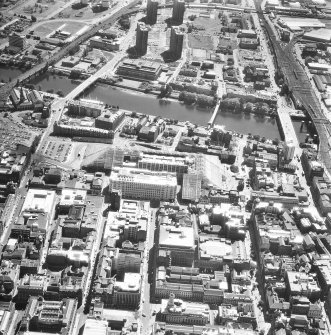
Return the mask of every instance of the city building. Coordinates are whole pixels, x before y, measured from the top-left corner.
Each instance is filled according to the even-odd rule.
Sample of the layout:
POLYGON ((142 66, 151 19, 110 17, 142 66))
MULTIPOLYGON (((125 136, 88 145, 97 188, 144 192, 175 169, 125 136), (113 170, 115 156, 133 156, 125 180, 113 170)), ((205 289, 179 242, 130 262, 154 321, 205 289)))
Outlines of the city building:
POLYGON ((61 301, 47 301, 40 297, 35 297, 30 297, 30 298, 22 319, 21 329, 33 331, 44 332, 53 332, 62 333, 63 329, 67 327, 69 329, 74 320, 77 308, 77 301, 74 299, 64 299, 61 301))
POLYGON ((183 23, 185 8, 185 1, 183 0, 174 0, 173 6, 172 17, 172 21, 177 24, 179 25, 183 23))
POLYGON ((141 283, 141 275, 138 273, 125 273, 123 281, 114 281, 113 292, 112 303, 114 307, 118 308, 129 309, 133 310, 138 308, 140 301, 141 293, 140 289, 141 283))
POLYGON ((102 335, 108 335, 109 330, 108 326, 108 322, 106 320, 94 319, 88 318, 85 322, 84 326, 84 330, 82 334, 83 335, 97 335, 95 334, 102 335))
POLYGON ((196 173, 186 173, 183 175, 182 192, 182 199, 194 202, 196 202, 199 200, 201 192, 201 187, 202 179, 200 175, 196 173))
POLYGON ((30 100, 34 107, 34 111, 38 112, 43 110, 44 104, 44 103, 43 99, 41 95, 38 91, 34 90, 30 90, 28 93, 28 99, 30 100))
POLYGON ((176 299, 174 294, 171 293, 168 300, 162 299, 160 312, 157 315, 157 320, 160 321, 175 324, 201 325, 205 325, 210 323, 210 307, 206 304, 202 304, 186 302, 180 299, 176 299))
POLYGON ((239 47, 243 49, 247 49, 256 50, 259 44, 259 41, 257 39, 245 38, 241 38, 239 43, 239 47))
POLYGON ((158 0, 148 0, 147 5, 147 12, 146 19, 147 23, 152 25, 156 23, 157 21, 158 2, 158 0))
MULTIPOLYGON (((232 325, 225 325, 227 326, 219 325, 183 325, 173 324, 162 322, 156 322, 153 327, 152 335, 165 335, 169 333, 179 334, 184 335, 217 335, 256 335, 259 333, 255 330, 254 330, 248 326, 241 325, 240 327, 236 327, 232 325)), ((277 335, 281 335, 279 334, 276 332, 277 335)), ((285 333, 280 334, 284 335, 285 333)))
POLYGON ((0 183, 5 184, 9 182, 15 182, 15 183, 19 182, 25 170, 26 165, 28 161, 27 156, 23 153, 19 153, 13 150, 5 150, 0 153, 0 183))
POLYGON ((193 163, 188 157, 170 156, 165 156, 155 155, 147 153, 141 153, 138 159, 138 168, 145 169, 153 171, 164 171, 168 172, 175 173, 180 176, 188 172, 188 166, 193 163))
POLYGON ((82 206, 84 205, 86 200, 87 192, 86 190, 75 189, 71 189, 67 188, 62 190, 61 197, 58 205, 58 209, 61 215, 62 214, 68 214, 71 206, 82 206))
POLYGON ((149 203, 147 202, 123 199, 122 201, 121 199, 118 213, 109 216, 109 220, 107 221, 110 225, 113 232, 118 231, 118 238, 122 241, 129 241, 135 243, 146 240, 147 226, 148 222, 149 208, 149 203))
POLYGON ((24 202, 22 208, 20 215, 16 221, 12 229, 12 234, 19 234, 19 231, 27 229, 31 232, 38 232, 44 234, 46 233, 50 219, 54 210, 55 200, 56 198, 55 191, 36 189, 29 189, 24 202))
POLYGON ((96 117, 100 116, 104 108, 104 103, 96 100, 82 99, 78 100, 70 100, 67 105, 69 114, 76 115, 85 116, 96 117))
POLYGON ((176 198, 177 184, 177 180, 175 175, 165 172, 152 172, 147 170, 123 168, 114 168, 110 176, 110 180, 109 191, 120 190, 124 198, 145 199, 172 200, 176 198))
POLYGON ((136 35, 136 44, 135 46, 137 54, 141 56, 146 54, 147 53, 148 35, 149 31, 149 27, 142 22, 138 22, 137 26, 136 35))
POLYGON ((171 29, 170 42, 170 46, 169 50, 172 55, 177 59, 181 58, 183 46, 184 37, 184 33, 182 32, 178 26, 173 26, 171 29))
POLYGON ((318 284, 315 277, 314 279, 314 274, 309 274, 302 272, 287 271, 285 275, 286 285, 288 292, 291 296, 300 296, 307 297, 310 301, 315 301, 319 299, 321 295, 321 289, 318 284))
POLYGON ((132 59, 131 61, 130 59, 122 62, 118 67, 116 71, 117 75, 127 78, 143 80, 151 80, 153 81, 157 79, 161 72, 162 68, 161 64, 157 62, 151 62, 151 61, 132 59))
POLYGON ((301 160, 302 165, 308 185, 310 185, 314 177, 323 177, 324 173, 324 168, 322 164, 319 160, 317 151, 314 149, 307 148, 302 151, 301 160))
POLYGON ((295 150, 295 145, 292 139, 290 139, 285 143, 284 150, 284 157, 286 161, 290 161, 294 158, 295 150))
POLYGON ((19 277, 19 265, 14 263, 14 262, 9 261, 5 261, 3 265, 0 268, 0 300, 3 301, 9 301, 13 298, 16 285, 17 281, 19 277))
POLYGON ((196 247, 194 235, 194 228, 192 227, 177 226, 165 225, 162 224, 159 228, 158 255, 158 261, 160 264, 164 254, 168 254, 171 259, 171 264, 178 266, 192 266, 196 250, 196 247))
POLYGON ((328 177, 325 175, 322 177, 314 177, 312 181, 311 189, 312 191, 312 196, 316 203, 322 213, 322 214, 326 215, 327 213, 331 212, 331 182, 328 177))
POLYGON ((10 326, 12 322, 12 311, 8 310, 5 309, 4 306, 0 309, 0 334, 3 335, 8 334, 8 329, 10 329, 10 326))
POLYGON ((215 271, 218 270, 222 270, 224 265, 228 265, 235 268, 239 270, 244 269, 250 269, 250 257, 247 253, 244 242, 242 241, 234 241, 232 244, 230 240, 223 238, 214 237, 210 235, 206 236, 200 236, 199 241, 199 245, 198 258, 195 262, 195 266, 201 269, 211 270, 215 271))
POLYGON ((46 291, 46 276, 33 274, 34 275, 28 275, 26 274, 19 282, 17 286, 17 301, 20 303, 25 303, 29 301, 30 296, 43 296, 45 291, 46 291))
POLYGON ((124 119, 125 118, 125 114, 123 111, 119 110, 114 111, 110 110, 105 110, 101 115, 96 118, 95 123, 95 127, 98 128, 102 129, 115 131, 124 119))
POLYGON ((22 207, 21 213, 28 212, 32 213, 32 212, 36 213, 40 212, 45 213, 51 213, 53 206, 55 202, 55 191, 44 190, 36 189, 29 189, 22 207))
POLYGON ((168 299, 170 294, 172 294, 181 299, 198 302, 207 303, 219 304, 223 303, 224 297, 224 292, 228 292, 229 289, 228 284, 228 279, 229 273, 227 268, 225 266, 224 271, 216 271, 207 275, 207 276, 197 268, 188 267, 172 266, 166 267, 160 266, 156 269, 156 273, 154 289, 154 298, 161 303, 160 299, 168 299))
POLYGON ((89 44, 91 48, 94 48, 109 51, 118 51, 120 47, 120 40, 117 39, 111 40, 97 36, 95 36, 90 39, 90 43, 89 44))
POLYGON ((110 131, 98 128, 91 126, 78 125, 74 123, 72 124, 67 124, 56 121, 53 128, 54 133, 61 136, 76 137, 90 137, 92 142, 94 138, 98 138, 100 142, 112 143, 114 136, 114 132, 110 130, 110 131))

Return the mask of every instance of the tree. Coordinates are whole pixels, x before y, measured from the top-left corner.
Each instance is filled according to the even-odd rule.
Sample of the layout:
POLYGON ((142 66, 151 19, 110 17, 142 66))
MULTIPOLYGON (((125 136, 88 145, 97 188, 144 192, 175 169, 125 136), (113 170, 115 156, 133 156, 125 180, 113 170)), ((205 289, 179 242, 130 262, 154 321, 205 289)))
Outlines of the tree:
POLYGON ((278 146, 280 141, 278 140, 280 139, 276 138, 273 140, 273 144, 278 146))
POLYGON ((191 15, 189 17, 188 15, 188 19, 191 21, 193 21, 198 17, 195 15, 191 15))
POLYGON ((25 87, 31 90, 34 90, 35 88, 36 87, 32 84, 26 84, 25 87))
POLYGON ((180 101, 184 101, 184 103, 188 104, 192 104, 196 102, 196 95, 193 93, 182 91, 179 95, 179 99, 180 101))
POLYGON ((54 89, 49 89, 45 92, 53 94, 54 93, 54 89))
POLYGON ((215 99, 212 97, 206 95, 200 94, 197 97, 197 104, 200 106, 206 106, 210 107, 215 105, 215 99))
POLYGON ((118 22, 120 25, 122 29, 127 30, 130 28, 130 19, 127 17, 121 17, 118 22))
POLYGON ((250 102, 249 102, 247 103, 246 103, 244 108, 244 112, 250 113, 252 112, 254 108, 254 104, 250 102))
POLYGON ((64 95, 63 91, 59 90, 55 93, 61 97, 64 97, 64 95))
POLYGON ((35 16, 31 15, 31 22, 36 22, 37 20, 37 18, 35 16))

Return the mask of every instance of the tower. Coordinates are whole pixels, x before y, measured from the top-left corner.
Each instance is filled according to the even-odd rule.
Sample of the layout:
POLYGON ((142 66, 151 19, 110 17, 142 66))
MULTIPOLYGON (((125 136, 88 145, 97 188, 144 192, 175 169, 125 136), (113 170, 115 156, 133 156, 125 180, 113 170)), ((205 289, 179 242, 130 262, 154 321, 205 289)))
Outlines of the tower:
POLYGON ((136 48, 138 55, 145 55, 147 51, 148 32, 149 32, 148 26, 147 26, 142 22, 138 22, 137 26, 136 39, 136 48))
POLYGON ((173 26, 171 29, 170 43, 170 47, 169 49, 171 54, 177 59, 181 58, 183 45, 184 35, 183 31, 182 33, 178 26, 173 26))
POLYGON ((172 19, 173 22, 179 25, 183 23, 184 14, 185 10, 185 4, 184 0, 174 0, 173 6, 172 19))
POLYGON ((168 301, 167 308, 170 308, 174 307, 174 303, 175 295, 176 294, 170 293, 168 301))
POLYGON ((294 158, 295 150, 295 145, 292 139, 290 139, 285 143, 284 150, 284 158, 288 161, 292 160, 294 158))
POLYGON ((152 25, 156 23, 157 21, 158 2, 158 1, 159 0, 148 0, 147 7, 147 13, 146 18, 147 16, 147 23, 152 25))

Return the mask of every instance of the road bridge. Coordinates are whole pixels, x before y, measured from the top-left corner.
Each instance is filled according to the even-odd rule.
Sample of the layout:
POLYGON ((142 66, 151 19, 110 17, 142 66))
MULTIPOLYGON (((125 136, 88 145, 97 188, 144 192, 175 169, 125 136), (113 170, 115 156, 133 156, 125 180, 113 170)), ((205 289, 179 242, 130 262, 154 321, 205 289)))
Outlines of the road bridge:
POLYGON ((97 25, 95 25, 89 30, 84 33, 76 39, 64 47, 55 54, 48 59, 37 65, 31 69, 20 75, 14 79, 9 83, 7 83, 0 88, 0 108, 4 106, 6 102, 11 90, 18 84, 26 81, 40 73, 47 70, 48 66, 52 65, 58 61, 62 58, 78 45, 82 44, 84 42, 89 38, 95 35, 97 31, 105 27, 105 26, 114 24, 121 16, 126 15, 130 15, 139 11, 141 9, 131 8, 139 4, 140 0, 135 0, 126 6, 120 9, 102 22, 97 25))
POLYGON ((218 100, 213 113, 208 123, 208 124, 209 129, 214 123, 217 115, 219 111, 221 101, 219 98, 218 100))

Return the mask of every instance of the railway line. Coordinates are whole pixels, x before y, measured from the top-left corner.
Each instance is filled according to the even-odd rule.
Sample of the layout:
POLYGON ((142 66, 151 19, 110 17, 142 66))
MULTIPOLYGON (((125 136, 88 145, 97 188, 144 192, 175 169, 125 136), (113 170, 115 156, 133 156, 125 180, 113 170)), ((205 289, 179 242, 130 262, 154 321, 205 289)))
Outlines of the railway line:
POLYGON ((261 22, 264 22, 264 27, 270 41, 271 48, 273 49, 275 57, 276 68, 283 73, 284 81, 287 85, 290 93, 296 105, 301 106, 305 110, 312 122, 318 135, 319 143, 319 155, 327 171, 331 174, 331 156, 330 127, 330 123, 323 113, 320 102, 313 88, 312 88, 310 80, 301 64, 299 63, 294 54, 294 47, 298 40, 298 36, 294 37, 283 49, 274 32, 265 18, 260 4, 255 0, 258 15, 261 22))
POLYGON ((131 2, 131 3, 120 9, 102 22, 93 26, 92 28, 84 33, 76 39, 65 46, 55 54, 50 57, 50 58, 35 66, 29 70, 15 78, 9 83, 7 83, 0 88, 0 109, 1 107, 1 101, 3 105, 4 105, 9 95, 11 90, 18 84, 26 81, 40 73, 45 70, 48 66, 52 65, 68 54, 70 50, 74 49, 76 46, 81 44, 91 37, 95 35, 98 31, 106 26, 114 24, 121 16, 126 15, 130 15, 136 13, 141 9, 132 8, 139 4, 139 0, 135 0, 131 2))

